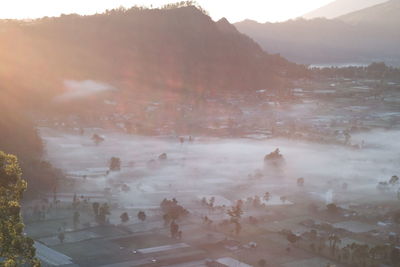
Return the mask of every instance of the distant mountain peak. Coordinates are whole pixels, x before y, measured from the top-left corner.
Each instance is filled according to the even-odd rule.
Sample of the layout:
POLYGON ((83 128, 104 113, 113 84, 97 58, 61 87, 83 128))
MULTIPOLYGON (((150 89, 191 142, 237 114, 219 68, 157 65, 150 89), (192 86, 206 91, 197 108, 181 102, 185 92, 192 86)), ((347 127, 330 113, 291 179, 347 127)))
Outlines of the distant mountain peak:
MULTIPOLYGON (((310 64, 361 63, 369 63, 375 61, 384 61, 391 65, 400 65, 400 53, 398 48, 400 41, 400 0, 393 0, 340 16, 334 19, 328 19, 319 17, 314 19, 299 19, 278 23, 269 23, 259 24, 249 21, 240 22, 235 24, 236 28, 241 32, 248 35, 256 41, 267 51, 271 53, 279 53, 290 60, 301 63, 310 64)), ((351 2, 354 0, 345 0, 351 2)))
POLYGON ((220 31, 225 32, 238 33, 238 32, 235 26, 230 23, 224 16, 223 18, 222 18, 216 22, 217 26, 220 31))
POLYGON ((400 28, 400 0, 391 0, 386 2, 376 5, 344 15, 339 17, 339 19, 349 24, 356 25, 384 26, 386 28, 400 28))
POLYGON ((222 18, 221 19, 217 21, 217 23, 224 24, 230 24, 230 22, 224 17, 222 18))
POLYGON ((324 17, 330 19, 339 17, 346 14, 360 10, 366 8, 379 4, 389 1, 387 0, 336 0, 328 4, 310 12, 302 16, 305 18, 310 19, 320 17, 324 17))

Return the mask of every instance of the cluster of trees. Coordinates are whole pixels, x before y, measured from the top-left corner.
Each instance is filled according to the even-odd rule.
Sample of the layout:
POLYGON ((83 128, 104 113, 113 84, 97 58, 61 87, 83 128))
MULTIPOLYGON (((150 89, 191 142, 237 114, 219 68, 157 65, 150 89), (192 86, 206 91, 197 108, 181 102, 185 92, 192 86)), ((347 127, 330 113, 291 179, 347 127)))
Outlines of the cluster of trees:
POLYGON ((163 217, 165 225, 167 225, 172 221, 174 221, 180 218, 187 216, 189 213, 183 206, 179 205, 177 200, 174 197, 172 200, 164 199, 160 204, 161 209, 164 213, 163 217))
MULTIPOLYGON (((316 228, 302 234, 298 240, 301 240, 298 245, 304 248, 309 248, 312 252, 316 252, 322 255, 330 257, 340 262, 350 266, 377 266, 381 264, 386 264, 392 266, 396 266, 400 259, 400 250, 394 245, 399 241, 396 235, 389 236, 389 242, 384 244, 368 245, 354 242, 350 244, 342 245, 342 240, 338 233, 340 232, 330 224, 315 224, 312 222, 305 225, 316 228), (322 230, 318 233, 316 229, 322 230)), ((335 204, 328 205, 337 212, 335 204)), ((292 232, 286 230, 281 232, 288 235, 292 232)))
POLYGON ((202 206, 205 206, 211 209, 215 208, 214 207, 215 199, 215 197, 210 197, 210 198, 208 201, 206 197, 203 197, 201 201, 202 206))
POLYGON ((328 237, 330 251, 331 255, 341 262, 353 266, 376 266, 380 264, 392 264, 396 267, 400 259, 400 254, 399 249, 393 246, 389 245, 376 245, 371 247, 366 244, 361 244, 355 243, 349 244, 343 247, 339 247, 341 240, 338 236, 333 234, 328 237))
MULTIPOLYGON (((195 1, 178 1, 180 2, 170 3, 161 6, 161 8, 153 8, 153 5, 148 6, 142 5, 135 5, 129 8, 128 8, 121 6, 120 7, 109 10, 107 9, 105 12, 106 15, 114 15, 120 13, 132 13, 136 11, 140 11, 154 9, 168 10, 173 9, 188 7, 194 7, 200 10, 203 14, 208 15, 208 12, 204 9, 195 1)), ((73 16, 80 16, 77 14, 73 14, 73 16)), ((61 16, 69 16, 64 14, 61 16)), ((46 18, 44 19, 48 19, 50 18, 46 18)))
MULTIPOLYGON (((245 202, 244 204, 248 207, 251 207, 258 208, 266 206, 263 204, 260 196, 257 195, 253 197, 248 197, 245 202)), ((271 196, 269 192, 266 192, 263 197, 263 198, 265 201, 269 201, 271 196)), ((241 200, 240 201, 241 203, 241 200)))
POLYGON ((317 77, 334 78, 340 77, 352 79, 361 78, 376 79, 383 80, 387 79, 392 80, 399 80, 400 74, 400 68, 388 66, 383 62, 374 62, 369 65, 364 67, 364 66, 335 67, 313 68, 311 69, 313 76, 317 77))
POLYGON ((282 166, 283 163, 284 165, 284 157, 280 152, 279 148, 276 149, 276 150, 264 156, 264 162, 265 166, 272 166, 278 168, 282 166))
POLYGON ((164 213, 163 218, 164 222, 164 226, 165 226, 169 225, 170 229, 171 236, 172 238, 181 239, 182 237, 182 232, 180 229, 178 223, 177 225, 177 220, 184 217, 188 215, 189 213, 186 209, 179 205, 177 200, 174 197, 172 200, 164 199, 160 204, 161 209, 164 213))
MULTIPOLYGON (((267 191, 267 193, 266 191, 262 197, 256 195, 253 197, 249 197, 244 201, 245 206, 250 207, 259 208, 266 207, 266 204, 262 202, 264 201, 266 202, 270 201, 271 197, 271 193, 267 191)), ((280 198, 282 202, 284 202, 286 201, 286 197, 285 196, 281 196, 280 198)), ((239 200, 239 202, 242 202, 242 200, 239 200)))
POLYGON ((287 230, 282 230, 281 234, 286 235, 288 241, 292 244, 296 244, 299 246, 310 249, 312 252, 316 252, 324 256, 331 257, 340 262, 350 266, 377 266, 380 264, 392 264, 394 267, 400 261, 400 250, 393 245, 389 244, 381 244, 370 246, 366 244, 355 243, 355 242, 343 246, 341 238, 330 225, 327 225, 323 230, 321 235, 314 229, 308 232, 303 233, 300 237, 287 230))
POLYGON ((1 266, 14 267, 21 266, 25 264, 35 267, 40 267, 40 262, 35 256, 34 240, 23 234, 24 225, 22 221, 20 204, 23 193, 27 187, 26 181, 21 178, 22 173, 17 158, 14 156, 0 151, 0 252, 1 266))
POLYGON ((163 9, 173 9, 185 7, 194 7, 198 9, 204 14, 208 16, 209 15, 207 11, 204 9, 195 1, 189 0, 191 1, 182 1, 174 3, 169 3, 162 6, 163 9))
POLYGON ((270 153, 266 155, 265 154, 264 161, 271 160, 278 160, 283 159, 283 155, 280 152, 279 148, 277 148, 277 149, 270 153))

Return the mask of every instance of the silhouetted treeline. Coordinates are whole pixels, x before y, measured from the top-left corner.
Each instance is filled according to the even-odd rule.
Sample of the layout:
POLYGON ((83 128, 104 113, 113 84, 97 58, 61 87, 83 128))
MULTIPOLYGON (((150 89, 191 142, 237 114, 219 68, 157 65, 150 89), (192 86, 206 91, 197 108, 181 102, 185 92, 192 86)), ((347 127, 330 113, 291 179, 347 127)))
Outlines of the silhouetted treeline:
POLYGON ((375 62, 365 67, 361 66, 336 67, 312 68, 312 72, 314 77, 321 78, 333 78, 337 77, 355 79, 366 78, 364 79, 395 80, 400 80, 400 68, 391 67, 382 62, 375 62))

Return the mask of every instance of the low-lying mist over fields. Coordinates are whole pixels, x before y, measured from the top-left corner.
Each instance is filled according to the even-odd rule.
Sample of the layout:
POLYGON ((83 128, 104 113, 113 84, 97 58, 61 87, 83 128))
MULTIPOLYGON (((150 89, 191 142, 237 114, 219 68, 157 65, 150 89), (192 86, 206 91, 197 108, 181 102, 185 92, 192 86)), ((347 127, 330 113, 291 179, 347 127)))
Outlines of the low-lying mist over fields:
MULTIPOLYGON (((113 187, 113 192, 119 191, 113 185, 124 183, 134 190, 131 192, 118 194, 124 205, 141 206, 157 206, 162 199, 175 197, 190 202, 207 195, 223 196, 233 202, 256 194, 261 196, 268 191, 280 196, 289 195, 292 191, 299 190, 296 184, 297 178, 305 177, 306 191, 314 192, 316 197, 323 197, 323 193, 333 189, 333 198, 339 203, 343 200, 358 199, 361 192, 364 198, 378 193, 376 187, 379 181, 387 181, 399 169, 400 145, 395 142, 400 136, 400 131, 375 131, 354 135, 352 141, 363 145, 359 149, 336 145, 320 144, 284 139, 256 140, 248 139, 226 139, 195 137, 194 141, 181 143, 178 138, 166 137, 147 137, 87 129, 85 135, 69 134, 44 128, 40 132, 46 143, 48 160, 71 176, 78 178, 83 192, 102 190, 107 187, 113 187), (263 163, 264 156, 279 147, 284 157, 284 163, 276 166, 263 163), (111 172, 105 176, 111 157, 119 157, 122 162, 120 172, 111 172), (96 146, 90 139, 92 132, 99 132, 106 141, 96 146), (163 160, 158 158, 163 153, 167 153, 167 159, 163 160), (343 182, 348 184, 347 192, 342 189, 343 182)), ((386 198, 396 197, 394 193, 382 196, 386 198)))

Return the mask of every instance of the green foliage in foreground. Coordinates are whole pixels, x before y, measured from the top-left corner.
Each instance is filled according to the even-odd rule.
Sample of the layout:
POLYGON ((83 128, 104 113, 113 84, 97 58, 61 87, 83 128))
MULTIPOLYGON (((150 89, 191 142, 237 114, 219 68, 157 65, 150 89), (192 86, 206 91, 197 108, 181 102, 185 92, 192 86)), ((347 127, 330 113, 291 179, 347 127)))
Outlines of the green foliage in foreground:
POLYGON ((24 236, 23 230, 24 226, 20 212, 21 208, 20 203, 23 192, 27 189, 27 184, 21 177, 22 173, 16 157, 0 151, 0 259, 0 266, 11 267, 25 265, 36 267, 40 266, 40 262, 35 256, 35 249, 33 246, 34 242, 31 238, 24 236))

